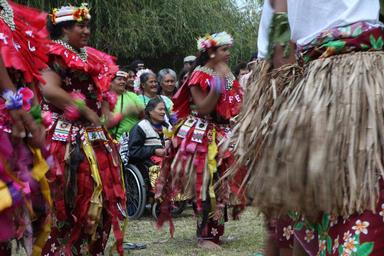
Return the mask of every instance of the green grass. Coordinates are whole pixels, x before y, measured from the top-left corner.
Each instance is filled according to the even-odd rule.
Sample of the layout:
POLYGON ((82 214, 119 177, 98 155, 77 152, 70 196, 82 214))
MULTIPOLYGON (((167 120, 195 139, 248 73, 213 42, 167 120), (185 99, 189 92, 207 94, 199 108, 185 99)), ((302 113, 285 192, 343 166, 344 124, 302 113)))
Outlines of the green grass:
MULTIPOLYGON (((231 220, 226 223, 224 236, 222 238, 222 250, 216 251, 210 251, 197 248, 195 234, 196 223, 193 217, 192 210, 188 209, 180 216, 174 219, 175 229, 174 239, 170 238, 167 226, 160 230, 156 229, 154 219, 150 217, 144 217, 139 220, 135 220, 129 221, 125 236, 125 242, 143 243, 147 245, 147 249, 126 251, 124 255, 162 256, 164 255, 177 256, 222 256, 226 255, 245 256, 254 256, 262 251, 264 235, 263 221, 261 216, 257 216, 253 209, 249 208, 241 215, 240 220, 236 221, 231 220)), ((14 242, 12 255, 16 255, 25 256, 24 249, 17 250, 14 242)), ((110 238, 109 247, 113 242, 113 238, 110 238)), ((107 247, 105 255, 108 255, 109 249, 107 247)))
POLYGON ((222 250, 216 251, 210 251, 197 248, 196 243, 195 232, 196 224, 192 214, 192 210, 188 209, 180 216, 174 219, 175 229, 175 234, 173 240, 169 234, 167 225, 162 230, 158 230, 154 227, 156 222, 150 217, 144 217, 139 220, 129 221, 125 236, 125 241, 129 242, 144 243, 148 246, 143 250, 132 250, 126 253, 126 255, 151 255, 155 256, 168 255, 190 255, 195 256, 202 255, 213 256, 226 255, 247 256, 254 255, 258 252, 262 252, 262 246, 264 237, 264 233, 262 217, 256 215, 252 209, 247 209, 241 216, 240 221, 235 221, 231 220, 226 223, 223 239, 222 250))

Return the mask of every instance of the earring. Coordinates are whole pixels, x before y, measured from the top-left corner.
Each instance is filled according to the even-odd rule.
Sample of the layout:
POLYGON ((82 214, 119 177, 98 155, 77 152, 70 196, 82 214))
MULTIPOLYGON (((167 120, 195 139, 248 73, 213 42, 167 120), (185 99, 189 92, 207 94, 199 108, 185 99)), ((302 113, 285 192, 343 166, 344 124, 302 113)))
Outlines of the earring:
POLYGON ((215 54, 211 54, 210 56, 211 60, 213 58, 215 58, 215 54))

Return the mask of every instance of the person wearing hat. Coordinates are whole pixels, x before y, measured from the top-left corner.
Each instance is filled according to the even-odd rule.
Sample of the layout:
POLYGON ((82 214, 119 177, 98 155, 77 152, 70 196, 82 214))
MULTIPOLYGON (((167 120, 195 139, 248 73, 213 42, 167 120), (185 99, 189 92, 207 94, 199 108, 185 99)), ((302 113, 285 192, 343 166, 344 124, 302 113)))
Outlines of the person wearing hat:
POLYGON ((118 71, 116 75, 111 84, 111 90, 116 93, 118 98, 114 107, 112 110, 112 118, 110 123, 109 130, 113 138, 119 140, 122 135, 126 132, 130 132, 133 126, 137 124, 140 120, 143 115, 144 106, 138 95, 131 91, 126 90, 129 73, 124 71, 118 71))
POLYGON ((93 48, 87 46, 90 35, 89 21, 91 16, 85 3, 80 6, 67 6, 53 9, 49 17, 47 26, 52 40, 49 44, 49 68, 42 73, 47 84, 41 86, 44 99, 42 105, 43 110, 52 112, 52 123, 47 132, 47 139, 50 153, 53 157, 53 166, 49 171, 49 179, 53 200, 53 220, 50 235, 41 255, 103 255, 111 229, 116 239, 116 248, 119 254, 123 256, 123 231, 119 224, 126 218, 125 206, 126 200, 122 180, 120 159, 115 143, 103 125, 102 118, 103 107, 107 106, 105 96, 118 69, 114 62, 114 58, 93 48))
POLYGON ((191 56, 186 56, 183 61, 184 65, 182 66, 185 68, 191 69, 194 64, 196 60, 196 56, 190 55, 191 56))

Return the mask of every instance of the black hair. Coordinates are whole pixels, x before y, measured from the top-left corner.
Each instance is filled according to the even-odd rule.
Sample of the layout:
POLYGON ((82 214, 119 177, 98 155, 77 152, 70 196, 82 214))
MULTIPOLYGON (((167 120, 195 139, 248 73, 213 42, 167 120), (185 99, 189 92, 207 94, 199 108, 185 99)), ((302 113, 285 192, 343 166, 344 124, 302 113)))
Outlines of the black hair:
POLYGON ((251 56, 249 63, 250 62, 258 59, 258 52, 254 52, 251 56))
POLYGON ((240 63, 236 66, 234 74, 236 78, 237 78, 240 73, 241 70, 243 69, 247 69, 247 63, 243 62, 241 63, 240 63))
POLYGON ((136 70, 139 64, 144 64, 144 61, 143 61, 139 59, 132 61, 129 66, 131 70, 135 72, 136 73, 137 71, 136 70))
POLYGON ((53 24, 49 16, 48 15, 47 24, 47 29, 49 33, 51 39, 54 40, 60 39, 63 35, 63 29, 68 29, 73 27, 76 23, 77 22, 73 20, 61 22, 58 24, 53 24))
POLYGON ((183 80, 183 79, 185 75, 191 71, 191 70, 190 66, 188 69, 188 67, 184 67, 179 73, 178 78, 179 86, 180 88, 182 84, 179 83, 183 80))
MULTIPOLYGON (((150 112, 154 110, 158 105, 158 104, 163 103, 166 108, 166 105, 163 99, 159 96, 156 97, 151 99, 147 104, 144 111, 145 113, 145 117, 143 117, 149 121, 151 121, 150 114, 150 112)), ((168 127, 169 125, 164 121, 161 125, 168 127)))

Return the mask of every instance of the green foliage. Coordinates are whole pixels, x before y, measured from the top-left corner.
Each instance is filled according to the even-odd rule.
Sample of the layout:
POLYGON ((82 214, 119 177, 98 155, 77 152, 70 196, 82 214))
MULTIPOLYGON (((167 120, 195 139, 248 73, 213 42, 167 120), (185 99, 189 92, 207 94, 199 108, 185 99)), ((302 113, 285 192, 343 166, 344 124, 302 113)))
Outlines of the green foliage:
MULTIPOLYGON (((168 66, 179 67, 184 56, 196 53, 196 38, 211 32, 227 31, 233 35, 235 42, 233 50, 232 64, 249 59, 251 54, 256 51, 256 43, 259 14, 259 0, 246 0, 248 7, 241 10, 237 7, 233 0, 107 0, 89 0, 89 4, 93 18, 91 22, 92 37, 91 45, 118 57, 122 64, 137 58, 141 58, 150 66, 157 68, 168 66)), ((48 11, 53 7, 68 3, 77 4, 83 1, 43 0, 17 0, 15 1, 48 11)))

